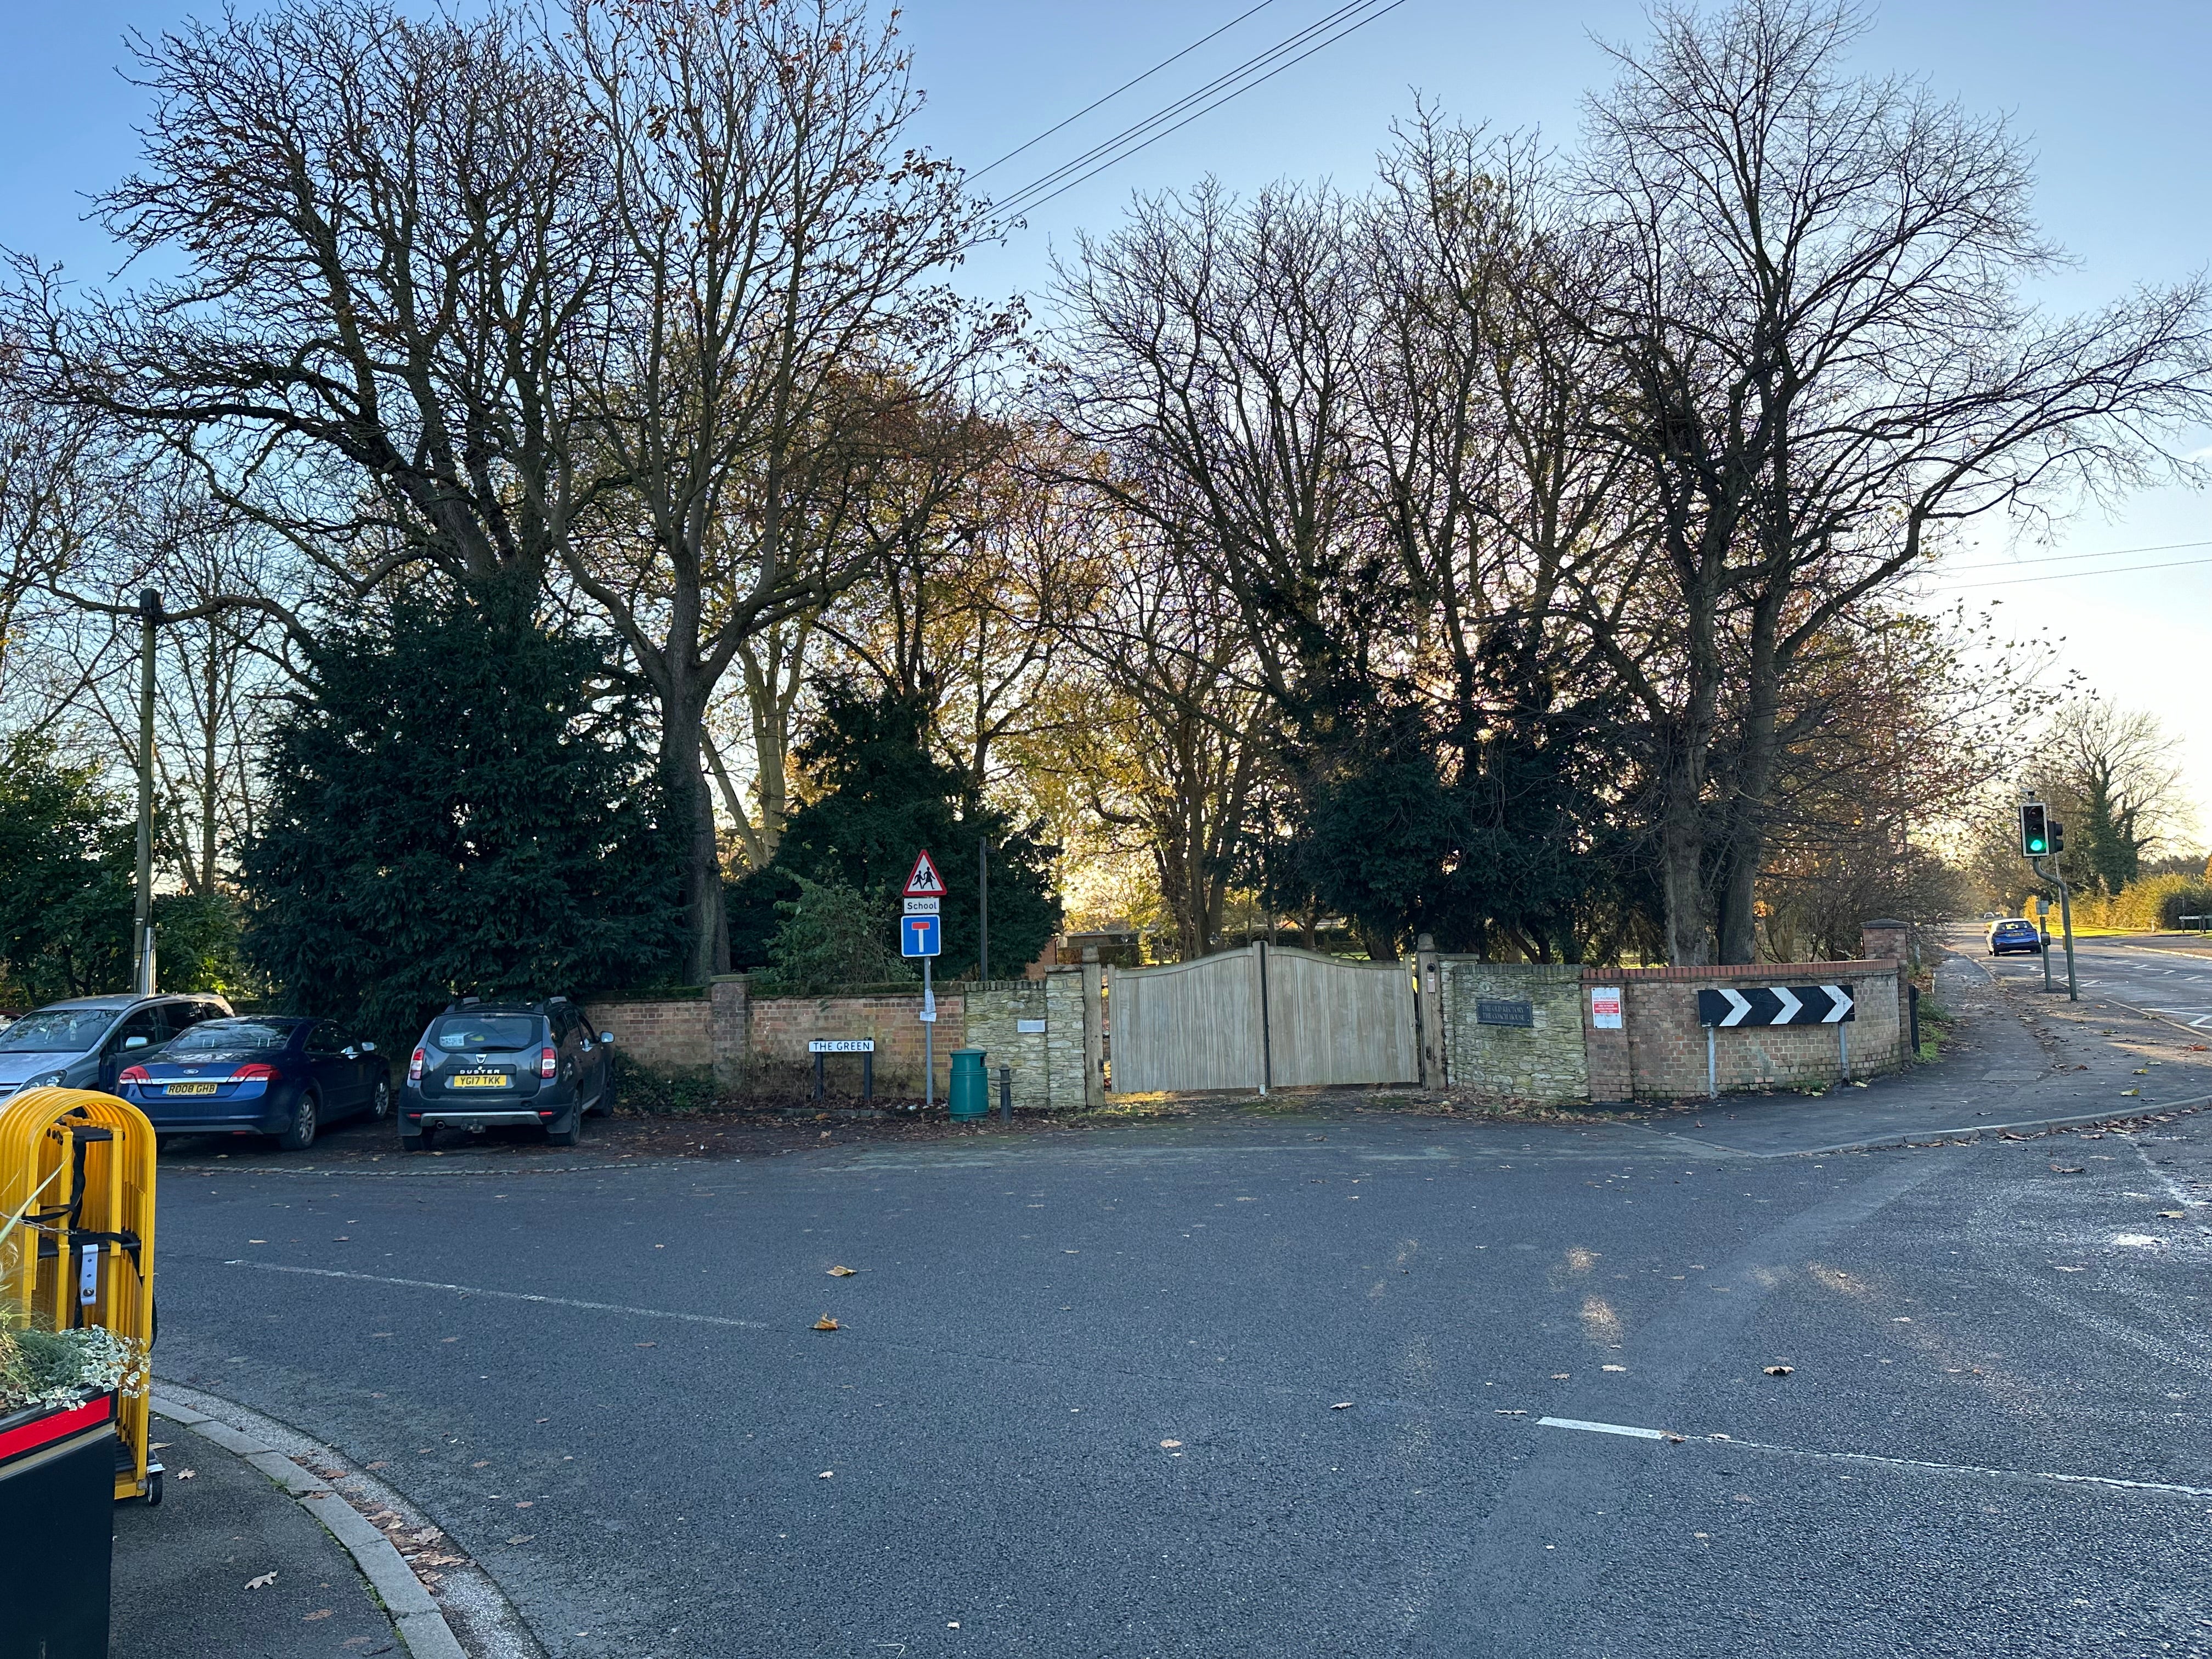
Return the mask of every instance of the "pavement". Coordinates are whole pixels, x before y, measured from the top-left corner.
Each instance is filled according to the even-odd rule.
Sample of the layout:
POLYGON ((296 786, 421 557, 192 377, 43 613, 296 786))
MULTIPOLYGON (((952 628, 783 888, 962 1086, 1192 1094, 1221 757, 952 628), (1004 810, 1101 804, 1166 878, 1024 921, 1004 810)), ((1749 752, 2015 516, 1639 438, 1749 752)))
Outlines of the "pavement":
POLYGON ((2186 1010, 2193 975, 2208 1000, 2202 1014, 2212 1024, 2212 957, 2201 973, 2118 946, 2077 946, 2077 979, 2084 1000, 2067 1002, 2061 971, 2056 994, 2042 994, 2040 963, 2030 957, 1986 958, 1964 928, 1938 968, 1931 1005, 1954 1017, 1948 1029, 1929 1021, 1923 1036, 1942 1030, 1942 1061, 1823 1091, 1729 1096, 1713 1105, 1641 1118, 1688 1140, 1756 1156, 1785 1156, 2031 1131, 2212 1105, 2212 1051, 2173 1012, 2159 1012, 2155 1004, 2186 1010))
POLYGON ((358 1659, 403 1651, 392 1624, 349 1553, 327 1529, 258 1468, 185 1424, 157 1414, 154 1426, 167 1471, 160 1506, 131 1502, 117 1506, 111 1599, 111 1659, 292 1659, 328 1655, 358 1659))
POLYGON ((631 1156, 617 1133, 562 1156, 499 1144, 402 1163, 335 1139, 308 1160, 179 1146, 162 1158, 162 1376, 307 1433, 470 1560, 432 1589, 472 1653, 478 1627, 550 1656, 1461 1656, 2212 1655, 2212 1350, 2199 1300, 2212 1250, 2212 1117, 2181 1105, 2203 1077, 2187 1028, 2092 1004, 2063 1012, 1960 959, 1941 982, 1962 1012, 1939 1066, 1876 1086, 1607 1122, 1523 1123, 1285 1099, 1185 1116, 901 1138, 847 1127, 722 1151, 631 1156), (2011 1139, 1995 1127, 2064 1104, 2133 1122, 2011 1139), (1894 1129, 1914 1144, 1831 1154, 1805 1149, 1894 1129))

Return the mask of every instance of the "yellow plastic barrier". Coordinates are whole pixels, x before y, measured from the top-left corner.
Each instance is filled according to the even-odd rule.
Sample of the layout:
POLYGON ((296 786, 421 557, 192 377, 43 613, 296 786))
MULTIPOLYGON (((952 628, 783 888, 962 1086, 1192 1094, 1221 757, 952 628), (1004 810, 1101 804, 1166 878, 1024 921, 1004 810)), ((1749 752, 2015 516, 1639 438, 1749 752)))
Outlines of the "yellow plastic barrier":
MULTIPOLYGON (((25 1091, 0 1104, 0 1298, 23 1312, 34 1327, 55 1331, 99 1325, 145 1348, 153 1338, 156 1136, 149 1121, 136 1107, 113 1096, 87 1091, 47 1088, 25 1091)), ((159 1502, 159 1465, 149 1467, 149 1400, 143 1376, 135 1392, 122 1392, 117 1401, 117 1425, 131 1460, 118 1462, 114 1490, 117 1499, 141 1496, 159 1502)))

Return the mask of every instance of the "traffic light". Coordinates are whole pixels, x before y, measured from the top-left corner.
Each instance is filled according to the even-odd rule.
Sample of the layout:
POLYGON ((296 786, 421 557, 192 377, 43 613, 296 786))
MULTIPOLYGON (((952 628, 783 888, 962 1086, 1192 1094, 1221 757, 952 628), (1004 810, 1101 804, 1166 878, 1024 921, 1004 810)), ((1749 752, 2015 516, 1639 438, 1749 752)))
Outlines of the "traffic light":
POLYGON ((2051 850, 2046 805, 2039 802, 2024 802, 2020 807, 2021 844, 2023 855, 2033 858, 2046 856, 2051 850))
POLYGON ((2047 829, 2051 854, 2062 854, 2064 850, 2064 824, 2054 819, 2047 819, 2047 829))

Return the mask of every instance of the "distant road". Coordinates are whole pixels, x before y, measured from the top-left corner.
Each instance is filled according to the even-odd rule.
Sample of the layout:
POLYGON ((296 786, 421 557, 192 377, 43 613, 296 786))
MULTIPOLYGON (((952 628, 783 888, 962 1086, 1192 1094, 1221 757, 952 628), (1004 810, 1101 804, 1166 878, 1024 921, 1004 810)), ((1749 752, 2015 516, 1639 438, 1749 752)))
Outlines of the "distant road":
MULTIPOLYGON (((2171 1018, 2200 1030, 2212 1030, 2212 940, 2199 947, 2148 945, 2103 938, 2075 941, 2076 976, 2083 995, 2118 1000, 2132 1007, 2171 1018)), ((2037 958, 2017 956, 1992 958, 1981 958, 1995 975, 2015 984, 2040 985, 2043 967, 2037 958)), ((2064 955, 2061 941, 2054 935, 2051 951, 2053 981, 2062 988, 2064 982, 2064 955)), ((1970 952, 1973 946, 1961 943, 1954 946, 1970 952)))

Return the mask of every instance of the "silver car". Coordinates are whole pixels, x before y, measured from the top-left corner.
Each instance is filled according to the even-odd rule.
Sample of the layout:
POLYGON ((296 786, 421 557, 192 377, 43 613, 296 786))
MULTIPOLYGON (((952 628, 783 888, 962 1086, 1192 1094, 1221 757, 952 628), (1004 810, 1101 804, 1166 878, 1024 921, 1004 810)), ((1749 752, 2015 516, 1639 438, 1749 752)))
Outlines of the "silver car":
POLYGON ((55 1086, 112 1091, 127 1056, 165 1044, 183 1030, 207 1020, 230 1017, 233 1012, 225 999, 210 993, 140 997, 126 995, 94 996, 56 1002, 26 1015, 0 1031, 0 1100, 28 1088, 55 1086))

